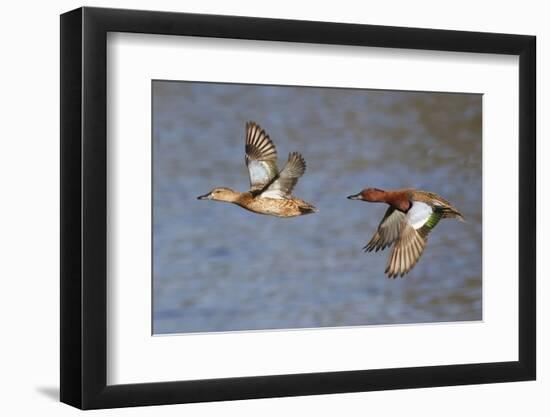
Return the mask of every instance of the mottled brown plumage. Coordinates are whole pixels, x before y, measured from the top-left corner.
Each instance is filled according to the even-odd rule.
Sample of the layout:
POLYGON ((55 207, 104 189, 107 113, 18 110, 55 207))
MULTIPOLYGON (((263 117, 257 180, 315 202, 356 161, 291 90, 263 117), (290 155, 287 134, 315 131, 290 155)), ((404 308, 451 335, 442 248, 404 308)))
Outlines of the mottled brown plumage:
POLYGON ((277 152, 274 144, 270 138, 260 126, 253 122, 248 122, 246 126, 245 139, 245 162, 249 172, 250 182, 250 188, 248 192, 240 193, 225 187, 217 187, 210 192, 198 198, 232 203, 255 213, 280 217, 293 217, 313 213, 317 211, 313 205, 293 196, 292 191, 300 177, 305 173, 306 167, 305 161, 301 154, 294 152, 290 153, 285 166, 280 172, 277 167, 277 152))
POLYGON ((405 189, 390 191, 386 191, 374 188, 368 188, 355 195, 350 196, 347 198, 372 202, 382 202, 388 204, 389 206, 374 235, 363 249, 367 252, 383 250, 392 245, 394 246, 389 258, 385 272, 392 278, 405 275, 416 265, 426 246, 428 235, 442 218, 456 218, 463 220, 462 214, 449 202, 435 193, 413 189, 405 189))

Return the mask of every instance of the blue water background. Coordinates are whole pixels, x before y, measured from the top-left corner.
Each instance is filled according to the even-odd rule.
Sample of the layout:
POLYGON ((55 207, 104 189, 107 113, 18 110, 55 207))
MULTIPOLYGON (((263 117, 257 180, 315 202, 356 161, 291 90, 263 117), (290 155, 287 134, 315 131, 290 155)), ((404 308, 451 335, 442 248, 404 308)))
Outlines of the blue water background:
POLYGON ((201 332, 480 320, 482 316, 482 95, 460 94, 153 81, 153 333, 201 332), (392 280, 383 275, 389 251, 365 254, 360 250, 371 237, 386 209, 384 205, 351 201, 344 198, 368 186, 389 189, 412 187, 436 192, 456 204, 468 221, 443 220, 429 237, 429 243, 419 263, 405 278, 392 280), (248 190, 248 176, 244 162, 244 127, 247 120, 257 121, 276 143, 281 167, 290 151, 301 151, 307 162, 307 171, 294 189, 294 194, 319 208, 318 214, 286 219, 258 215, 229 204, 195 199, 218 185, 242 191, 248 190))

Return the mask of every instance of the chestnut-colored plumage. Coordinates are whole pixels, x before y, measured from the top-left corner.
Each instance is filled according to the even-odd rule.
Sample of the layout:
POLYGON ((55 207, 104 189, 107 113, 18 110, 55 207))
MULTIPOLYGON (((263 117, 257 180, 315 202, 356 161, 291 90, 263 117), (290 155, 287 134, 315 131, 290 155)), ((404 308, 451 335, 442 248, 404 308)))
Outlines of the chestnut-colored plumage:
POLYGON ((375 188, 367 188, 357 194, 347 197, 351 199, 372 202, 380 202, 388 204, 389 206, 374 235, 363 249, 367 252, 383 250, 393 244, 394 246, 389 258, 385 272, 391 278, 405 275, 415 266, 422 254, 427 243, 427 236, 440 220, 446 218, 457 218, 463 221, 463 216, 451 203, 435 193, 413 189, 406 189, 387 191, 375 188))
POLYGON ((255 213, 280 217, 294 217, 317 212, 316 208, 312 205, 291 195, 291 193, 299 178, 305 173, 306 167, 305 161, 301 154, 294 152, 290 153, 286 164, 280 172, 277 167, 277 152, 274 144, 264 130, 257 124, 249 121, 246 125, 245 156, 245 162, 249 172, 250 182, 250 191, 241 193, 225 187, 217 187, 210 192, 197 198, 233 203, 255 213))

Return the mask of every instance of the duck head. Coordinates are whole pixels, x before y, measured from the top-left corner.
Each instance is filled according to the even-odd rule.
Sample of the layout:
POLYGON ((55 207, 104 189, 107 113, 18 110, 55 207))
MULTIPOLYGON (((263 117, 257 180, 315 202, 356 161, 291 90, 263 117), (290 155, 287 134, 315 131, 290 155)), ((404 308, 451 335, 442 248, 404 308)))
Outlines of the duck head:
POLYGON ((370 202, 385 202, 386 198, 386 191, 376 188, 367 188, 356 194, 348 196, 347 198, 353 200, 360 200, 370 202))
POLYGON ((228 202, 235 202, 239 196, 239 193, 229 188, 225 187, 217 187, 212 190, 208 193, 197 197, 198 200, 210 200, 228 202))

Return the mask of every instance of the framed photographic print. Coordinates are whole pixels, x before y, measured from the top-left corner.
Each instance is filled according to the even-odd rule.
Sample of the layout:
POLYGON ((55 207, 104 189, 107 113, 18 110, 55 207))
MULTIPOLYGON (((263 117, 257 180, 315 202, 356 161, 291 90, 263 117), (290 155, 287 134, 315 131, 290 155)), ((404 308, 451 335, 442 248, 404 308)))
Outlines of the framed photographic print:
POLYGON ((536 376, 535 327, 535 38, 531 36, 82 7, 61 16, 61 401, 85 409, 531 380, 536 376))

